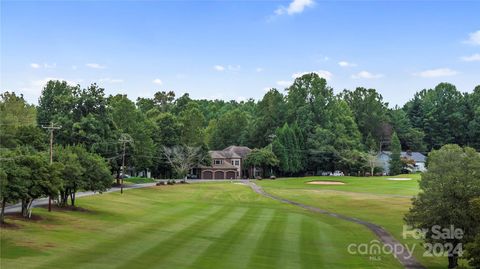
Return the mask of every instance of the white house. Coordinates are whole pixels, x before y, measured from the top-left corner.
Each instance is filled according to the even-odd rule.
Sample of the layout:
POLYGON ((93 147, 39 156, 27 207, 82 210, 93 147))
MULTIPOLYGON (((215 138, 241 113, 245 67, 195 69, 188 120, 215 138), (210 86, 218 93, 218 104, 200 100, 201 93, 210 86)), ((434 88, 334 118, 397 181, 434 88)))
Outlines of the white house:
MULTIPOLYGON (((413 160, 415 163, 414 167, 412 172, 422 172, 426 171, 426 168, 425 164, 426 160, 426 156, 419 152, 412 152, 408 151, 410 152, 401 152, 401 157, 413 160)), ((389 166, 391 152, 389 151, 381 151, 377 156, 379 168, 380 166, 386 174, 389 174, 389 166)))

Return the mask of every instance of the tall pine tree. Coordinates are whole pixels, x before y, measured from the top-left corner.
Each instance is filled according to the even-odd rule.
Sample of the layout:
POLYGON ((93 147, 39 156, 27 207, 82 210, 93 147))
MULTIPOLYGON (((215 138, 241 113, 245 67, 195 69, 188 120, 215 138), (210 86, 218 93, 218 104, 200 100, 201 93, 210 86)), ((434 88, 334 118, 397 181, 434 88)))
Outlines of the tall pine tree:
POLYGON ((390 175, 397 175, 401 173, 402 171, 402 167, 403 167, 401 159, 401 146, 400 141, 396 133, 397 132, 394 132, 391 139, 391 149, 390 164, 389 162, 390 168, 390 172, 389 170, 390 175))

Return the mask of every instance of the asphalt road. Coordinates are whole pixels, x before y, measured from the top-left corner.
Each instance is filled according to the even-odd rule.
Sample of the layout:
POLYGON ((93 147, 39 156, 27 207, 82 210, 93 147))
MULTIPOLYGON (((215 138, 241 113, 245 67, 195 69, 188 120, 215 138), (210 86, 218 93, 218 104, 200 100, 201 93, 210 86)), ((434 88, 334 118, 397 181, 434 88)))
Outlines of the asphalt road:
MULTIPOLYGON (((130 189, 134 189, 148 187, 155 186, 155 183, 145 183, 141 184, 137 184, 129 185, 124 187, 124 191, 130 189)), ((8 206, 5 209, 5 213, 10 213, 21 212, 21 204, 19 203, 14 205, 8 206)), ((37 199, 33 201, 32 207, 37 207, 45 205, 48 205, 48 198, 40 198, 42 199, 37 199)), ((87 192, 77 192, 76 194, 76 198, 83 197, 100 194, 99 192, 85 191, 87 192)), ((116 192, 121 190, 119 187, 114 187, 102 193, 116 192)))

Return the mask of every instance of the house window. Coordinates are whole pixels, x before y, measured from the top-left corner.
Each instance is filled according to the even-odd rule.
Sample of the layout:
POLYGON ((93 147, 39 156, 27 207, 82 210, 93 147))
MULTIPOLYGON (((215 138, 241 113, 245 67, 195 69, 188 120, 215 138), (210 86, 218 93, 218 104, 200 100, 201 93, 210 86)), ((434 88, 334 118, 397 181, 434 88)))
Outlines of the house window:
POLYGON ((221 165, 223 162, 223 160, 220 160, 216 159, 215 161, 214 159, 214 164, 217 165, 221 165))
POLYGON ((234 160, 234 164, 235 166, 239 166, 240 162, 239 160, 234 160))

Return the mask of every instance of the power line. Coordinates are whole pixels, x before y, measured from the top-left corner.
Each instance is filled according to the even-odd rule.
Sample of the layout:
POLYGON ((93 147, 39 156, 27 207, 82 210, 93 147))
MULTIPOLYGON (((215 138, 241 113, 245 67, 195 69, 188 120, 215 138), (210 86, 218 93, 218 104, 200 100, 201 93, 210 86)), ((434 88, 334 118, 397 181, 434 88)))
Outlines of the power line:
MULTIPOLYGON (((58 130, 62 128, 62 126, 60 125, 54 125, 52 121, 49 126, 42 125, 42 128, 47 129, 50 133, 50 164, 54 163, 53 162, 53 136, 54 130, 58 130)), ((51 209, 51 195, 49 195, 48 206, 48 210, 50 213, 51 209)))

